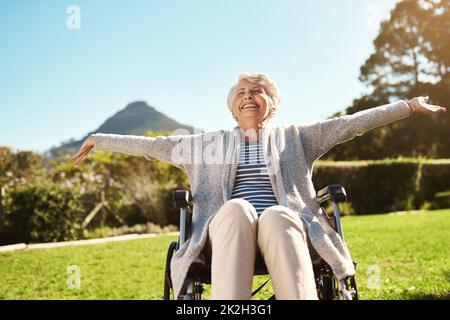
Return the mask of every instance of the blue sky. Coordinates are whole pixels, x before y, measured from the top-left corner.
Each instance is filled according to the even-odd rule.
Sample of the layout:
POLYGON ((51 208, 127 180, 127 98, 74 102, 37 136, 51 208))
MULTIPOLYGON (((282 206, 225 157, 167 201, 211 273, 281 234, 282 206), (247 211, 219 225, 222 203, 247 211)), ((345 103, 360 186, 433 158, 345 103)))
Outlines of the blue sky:
POLYGON ((120 1, 93 0, 85 1, 22 0, 18 1, 0 0, 0 145, 19 150, 43 151, 71 138, 79 139, 132 101, 143 100, 160 111, 180 122, 198 127, 208 131, 232 128, 235 124, 226 106, 226 95, 240 72, 267 72, 281 89, 282 101, 274 124, 310 123, 323 120, 335 112, 343 110, 366 90, 358 80, 359 68, 373 50, 372 42, 378 32, 379 22, 388 18, 397 0, 280 0, 276 1, 254 0, 214 0, 120 1), (67 20, 74 16, 66 11, 71 4, 80 8, 80 29, 68 29, 67 20))

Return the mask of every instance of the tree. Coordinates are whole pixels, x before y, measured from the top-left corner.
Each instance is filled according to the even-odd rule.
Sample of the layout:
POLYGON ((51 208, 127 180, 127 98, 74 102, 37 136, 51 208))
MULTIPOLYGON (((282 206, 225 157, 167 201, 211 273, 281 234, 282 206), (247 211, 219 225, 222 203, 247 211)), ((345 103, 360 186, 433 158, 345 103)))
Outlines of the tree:
MULTIPOLYGON (((437 1, 427 0, 406 0, 398 3, 391 13, 390 19, 382 23, 379 34, 374 41, 375 51, 361 67, 359 79, 369 88, 367 94, 355 100, 351 106, 346 109, 346 114, 350 114, 399 99, 406 99, 421 95, 429 95, 432 99, 431 103, 446 106, 450 106, 450 98, 448 94, 450 87, 450 0, 437 1)), ((371 131, 350 143, 337 146, 329 153, 328 158, 343 160, 360 159, 377 159, 389 156, 423 156, 433 158, 450 158, 450 135, 450 112, 429 117, 414 116, 406 121, 397 122, 371 131)))

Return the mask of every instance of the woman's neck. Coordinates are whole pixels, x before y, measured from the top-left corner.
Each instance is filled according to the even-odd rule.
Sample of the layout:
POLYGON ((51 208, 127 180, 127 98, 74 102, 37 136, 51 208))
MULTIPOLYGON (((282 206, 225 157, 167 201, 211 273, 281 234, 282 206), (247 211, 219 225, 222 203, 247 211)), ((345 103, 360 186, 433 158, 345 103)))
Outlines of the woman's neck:
POLYGON ((263 128, 252 128, 244 129, 240 127, 239 127, 241 135, 241 138, 245 141, 257 141, 261 139, 261 135, 263 130, 263 128))

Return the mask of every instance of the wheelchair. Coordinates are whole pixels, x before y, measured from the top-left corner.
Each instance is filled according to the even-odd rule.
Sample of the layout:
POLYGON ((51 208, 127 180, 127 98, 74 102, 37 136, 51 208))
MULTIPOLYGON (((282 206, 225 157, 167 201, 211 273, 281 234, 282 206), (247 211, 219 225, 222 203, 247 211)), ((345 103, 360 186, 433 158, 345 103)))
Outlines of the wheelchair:
MULTIPOLYGON (((316 286, 319 300, 358 300, 358 294, 355 276, 351 276, 339 281, 334 275, 331 268, 323 259, 320 258, 313 262, 313 267, 316 286)), ((176 207, 180 209, 180 229, 178 241, 170 243, 166 259, 164 286, 164 300, 170 300, 173 295, 173 289, 171 280, 170 263, 173 255, 184 242, 188 239, 192 220, 192 197, 188 190, 175 190, 173 194, 172 198, 176 207)), ((343 240, 344 240, 339 207, 339 202, 345 202, 347 198, 345 190, 341 185, 335 184, 331 184, 317 192, 317 198, 322 210, 327 214, 330 224, 343 240), (328 214, 322 204, 329 200, 332 200, 333 213, 328 214)), ((204 289, 204 284, 211 284, 211 270, 210 262, 202 263, 194 261, 189 268, 182 290, 178 298, 180 300, 201 300, 204 289)), ((264 263, 255 262, 255 267, 254 276, 259 275, 269 275, 264 263)), ((261 286, 252 292, 252 297, 260 291, 267 283, 270 279, 270 276, 261 286)), ((275 293, 269 299, 275 300, 275 293)), ((353 261, 355 268, 357 263, 353 261)))

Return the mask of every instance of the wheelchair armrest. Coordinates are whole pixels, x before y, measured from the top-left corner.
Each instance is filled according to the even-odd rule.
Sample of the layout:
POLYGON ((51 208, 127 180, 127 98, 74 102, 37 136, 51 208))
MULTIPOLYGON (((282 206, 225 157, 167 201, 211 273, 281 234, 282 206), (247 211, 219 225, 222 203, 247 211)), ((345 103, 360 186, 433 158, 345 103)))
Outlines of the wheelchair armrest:
POLYGON ((319 204, 330 199, 335 202, 345 202, 347 198, 346 193, 344 187, 338 184, 331 184, 317 192, 317 199, 319 203, 319 204))
POLYGON ((177 245, 177 249, 186 242, 189 237, 192 221, 190 206, 192 202, 192 197, 189 190, 175 190, 172 195, 172 200, 174 201, 175 205, 180 211, 180 223, 179 227, 180 233, 179 240, 177 245))
POLYGON ((192 199, 192 196, 189 190, 175 190, 172 195, 172 199, 174 202, 176 207, 179 208, 184 208, 188 207, 191 203, 192 199))

